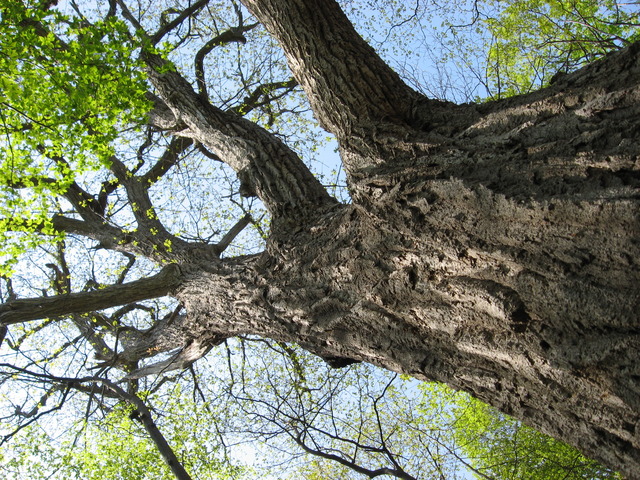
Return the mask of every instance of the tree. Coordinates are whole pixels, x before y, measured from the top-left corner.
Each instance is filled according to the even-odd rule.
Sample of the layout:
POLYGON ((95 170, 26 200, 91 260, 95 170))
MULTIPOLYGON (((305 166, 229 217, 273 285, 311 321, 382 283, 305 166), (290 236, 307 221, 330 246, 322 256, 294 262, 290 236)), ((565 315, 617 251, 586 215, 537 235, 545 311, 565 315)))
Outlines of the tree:
POLYGON ((566 0, 521 1, 517 0, 507 4, 489 2, 497 10, 496 14, 482 19, 490 38, 489 53, 484 84, 492 99, 530 92, 548 84, 561 76, 604 56, 608 53, 638 40, 637 23, 637 11, 627 9, 616 2, 607 0, 602 2, 566 0))
POLYGON ((207 57, 216 47, 242 43, 257 27, 234 2, 235 25, 214 23, 216 6, 205 0, 178 9, 167 7, 154 22, 120 0, 112 0, 99 19, 78 14, 71 21, 46 2, 16 2, 1 12, 10 54, 3 59, 4 122, 4 239, 10 253, 60 237, 89 239, 89 248, 122 253, 114 273, 71 284, 62 252, 47 270, 57 295, 14 299, 13 279, 6 284, 7 300, 0 308, 3 335, 24 323, 46 319, 44 327, 68 319, 94 349, 102 367, 121 368, 133 384, 143 376, 187 367, 230 336, 253 335, 297 344, 337 367, 364 361, 420 379, 444 381, 565 442, 633 478, 640 476, 638 354, 638 243, 638 88, 640 47, 636 43, 530 94, 493 102, 460 105, 428 98, 409 88, 360 36, 336 3, 330 0, 246 0, 242 1, 283 49, 294 79, 245 80, 245 97, 217 107, 209 89, 207 57), (223 253, 253 218, 244 215, 225 233, 185 236, 156 205, 173 203, 158 192, 192 149, 207 159, 224 162, 238 177, 237 193, 258 197, 271 215, 264 251, 235 257, 223 253), (352 203, 344 204, 333 198, 284 139, 268 130, 289 105, 279 96, 300 84, 319 124, 337 138, 352 203), (211 36, 193 55, 194 75, 182 69, 178 47, 202 29, 211 36), (164 318, 144 318, 145 301, 168 296, 176 302, 164 318), (171 355, 151 365, 140 362, 168 351, 171 355), (255 110, 256 123, 241 117, 255 110), (112 84, 121 95, 108 95, 112 84))

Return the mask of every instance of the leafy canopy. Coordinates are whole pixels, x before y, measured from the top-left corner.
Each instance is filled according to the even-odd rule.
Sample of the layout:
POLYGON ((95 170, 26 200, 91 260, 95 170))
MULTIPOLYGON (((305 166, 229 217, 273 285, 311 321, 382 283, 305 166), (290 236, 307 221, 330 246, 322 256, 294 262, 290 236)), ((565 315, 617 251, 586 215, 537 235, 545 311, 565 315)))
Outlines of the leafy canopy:
POLYGON ((492 96, 503 97, 526 93, 549 83, 555 75, 572 71, 612 51, 623 47, 640 39, 640 10, 631 6, 626 9, 615 0, 514 0, 507 2, 487 0, 487 8, 496 12, 482 21, 490 35, 487 66, 487 84, 492 96))
MULTIPOLYGON (((175 478, 140 424, 132 418, 132 405, 120 402, 103 418, 76 422, 69 430, 53 434, 36 425, 25 429, 12 441, 11 448, 5 456, 0 449, 0 466, 8 479, 29 478, 42 478, 96 480, 108 479, 113 480, 170 480, 175 478)), ((193 479, 215 480, 255 478, 248 469, 234 465, 222 452, 214 430, 206 427, 208 418, 212 413, 208 405, 198 404, 185 396, 180 387, 176 385, 171 391, 172 395, 166 401, 155 395, 138 394, 147 397, 147 403, 162 405, 163 417, 170 419, 161 425, 186 468, 193 473, 193 479)))
POLYGON ((450 432, 452 442, 461 452, 478 478, 487 478, 517 480, 544 480, 560 478, 569 480, 590 479, 622 479, 619 474, 603 467, 596 462, 585 457, 576 449, 537 431, 460 391, 454 392, 442 384, 432 383, 425 383, 418 386, 425 396, 422 410, 425 415, 437 411, 441 411, 441 430, 450 432))
POLYGON ((0 120, 3 133, 0 144, 0 255, 5 255, 1 273, 6 273, 20 253, 42 241, 31 233, 54 234, 51 217, 61 206, 53 199, 65 192, 73 180, 88 172, 108 165, 114 150, 113 143, 132 125, 141 125, 150 107, 144 95, 147 89, 144 72, 136 57, 140 41, 131 37, 125 24, 113 16, 90 24, 80 17, 69 17, 58 10, 40 8, 36 2, 13 1, 5 4, 0 11, 0 120))

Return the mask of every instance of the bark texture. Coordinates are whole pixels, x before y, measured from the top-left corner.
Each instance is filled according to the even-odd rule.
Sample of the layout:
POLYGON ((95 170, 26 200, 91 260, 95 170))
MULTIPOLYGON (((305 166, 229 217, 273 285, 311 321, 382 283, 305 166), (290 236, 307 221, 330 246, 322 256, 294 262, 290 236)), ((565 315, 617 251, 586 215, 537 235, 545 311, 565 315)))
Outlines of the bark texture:
MULTIPOLYGON (((184 143, 199 142, 237 171, 249 192, 260 196, 274 217, 266 252, 258 255, 220 260, 221 245, 190 245, 173 237, 130 239, 112 226, 93 227, 99 216, 87 210, 82 219, 56 218, 60 228, 117 245, 156 260, 174 262, 166 289, 182 303, 185 312, 130 341, 121 358, 130 365, 150 352, 176 350, 174 358, 129 376, 133 377, 185 366, 228 337, 247 333, 297 343, 336 366, 359 360, 427 380, 437 380, 466 391, 534 427, 567 442, 631 478, 640 478, 640 192, 640 43, 612 55, 534 94, 480 105, 456 105, 425 99, 406 86, 362 39, 333 0, 243 0, 283 47, 297 81, 307 93, 317 118, 339 141, 353 203, 341 206, 330 197, 293 151, 272 135, 232 112, 220 111, 157 56, 145 56, 150 79, 157 91, 151 121, 174 132, 184 143), (159 248, 168 239, 177 245, 173 253, 159 248)), ((33 300, 7 302, 0 310, 1 324, 33 319, 33 300)), ((91 308, 105 307, 95 292, 82 296, 46 300, 60 314, 84 309, 75 302, 92 298, 91 308)), ((146 201, 134 178, 122 171, 118 176, 130 195, 146 201)), ((159 227, 141 216, 139 236, 159 227)), ((151 291, 135 300, 159 295, 151 291)))

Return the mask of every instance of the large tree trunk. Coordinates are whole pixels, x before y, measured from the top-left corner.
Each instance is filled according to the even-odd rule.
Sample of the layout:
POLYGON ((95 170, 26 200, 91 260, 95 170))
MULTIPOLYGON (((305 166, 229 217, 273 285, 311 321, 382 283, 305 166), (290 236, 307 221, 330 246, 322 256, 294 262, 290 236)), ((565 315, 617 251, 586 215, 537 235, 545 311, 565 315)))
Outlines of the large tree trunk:
POLYGON ((505 101, 476 106, 457 106, 423 99, 401 83, 356 34, 333 2, 245 1, 283 46, 297 79, 305 89, 322 124, 338 137, 354 204, 322 210, 293 229, 274 228, 266 254, 238 261, 227 274, 192 272, 177 293, 189 311, 194 332, 229 336, 246 332, 297 343, 338 365, 357 360, 460 388, 634 478, 640 478, 639 258, 638 187, 640 44, 608 58, 541 92, 505 101))

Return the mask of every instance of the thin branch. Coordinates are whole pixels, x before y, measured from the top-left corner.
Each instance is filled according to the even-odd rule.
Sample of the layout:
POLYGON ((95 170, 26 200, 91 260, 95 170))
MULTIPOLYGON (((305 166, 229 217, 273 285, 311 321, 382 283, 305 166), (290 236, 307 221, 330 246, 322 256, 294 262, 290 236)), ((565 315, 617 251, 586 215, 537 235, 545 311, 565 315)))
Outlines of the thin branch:
POLYGON ((397 468, 393 469, 384 467, 374 470, 368 469, 359 465, 340 456, 314 449, 308 446, 301 437, 303 432, 292 439, 307 453, 329 460, 334 461, 368 477, 373 478, 385 475, 388 475, 405 480, 417 480, 416 478, 400 469, 397 468))
POLYGON ((141 177, 141 182, 144 184, 150 184, 159 180, 169 169, 177 164, 181 157, 182 153, 186 150, 194 143, 190 138, 174 136, 176 137, 173 137, 161 156, 146 174, 141 177))
POLYGON ((398 374, 394 374, 389 381, 381 393, 374 400, 373 405, 380 442, 382 448, 386 455, 396 468, 400 468, 395 455, 388 449, 387 444, 383 430, 382 422, 380 416, 380 412, 378 406, 379 401, 383 399, 386 393, 396 379, 398 374))
POLYGON ((204 60, 207 54, 211 52, 215 47, 227 44, 233 42, 246 43, 246 39, 243 34, 244 33, 256 27, 259 24, 253 24, 248 26, 232 28, 224 32, 210 40, 195 54, 195 73, 199 94, 205 98, 208 98, 207 87, 206 87, 204 67, 204 60))
POLYGON ((116 2, 121 9, 123 17, 132 24, 132 25, 137 31, 141 33, 145 32, 142 26, 139 22, 133 15, 123 0, 116 0, 116 2))
POLYGON ((165 35, 178 26, 186 19, 192 16, 200 9, 207 5, 210 0, 199 0, 189 7, 180 12, 177 17, 163 25, 161 27, 157 32, 150 37, 151 44, 156 45, 165 35))
MULTIPOLYGON (((143 400, 107 379, 100 377, 88 377, 80 378, 60 377, 48 374, 35 372, 9 364, 0 364, 0 367, 8 368, 30 377, 48 381, 58 384, 64 388, 63 397, 56 407, 41 413, 25 424, 21 425, 11 436, 45 414, 61 408, 63 403, 71 389, 83 389, 82 384, 90 383, 96 385, 101 385, 106 389, 135 408, 130 418, 140 421, 156 446, 159 452, 178 480, 191 480, 190 476, 176 456, 169 444, 153 420, 151 412, 143 400)), ((2 442, 8 440, 7 435, 2 442)))
MULTIPOLYGON (((41 411, 34 415, 30 420, 26 422, 21 424, 17 427, 11 432, 3 436, 0 440, 0 447, 23 429, 36 422, 41 418, 46 415, 54 412, 58 410, 62 409, 66 400, 70 390, 68 385, 63 391, 63 395, 58 404, 51 408, 45 411, 41 411)), ((8 366, 14 368, 10 365, 6 365, 2 364, 0 367, 4 367, 8 366)))
POLYGON ((136 408, 131 417, 141 422, 145 429, 156 446, 159 452, 175 476, 179 480, 191 480, 191 477, 176 456, 173 450, 153 420, 151 412, 144 402, 137 396, 129 393, 111 381, 101 378, 85 380, 93 382, 101 383, 114 392, 121 398, 131 404, 136 408))
POLYGON ((128 259, 127 264, 120 273, 116 282, 116 284, 123 284, 126 277, 136 261, 136 257, 132 254, 124 251, 123 255, 128 259))
POLYGON ((225 250, 242 231, 248 225, 253 221, 251 216, 247 214, 240 219, 229 231, 215 246, 216 252, 221 253, 225 250))
POLYGON ((255 109, 268 104, 286 95, 295 89, 299 85, 296 79, 290 79, 285 81, 262 84, 255 88, 251 94, 244 98, 242 104, 232 108, 231 111, 243 115, 245 115, 255 109), (285 90, 277 95, 270 95, 273 91, 283 89, 285 90), (264 98, 265 99, 259 102, 260 98, 264 98))

